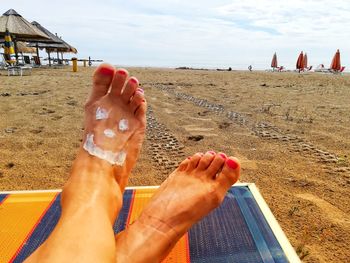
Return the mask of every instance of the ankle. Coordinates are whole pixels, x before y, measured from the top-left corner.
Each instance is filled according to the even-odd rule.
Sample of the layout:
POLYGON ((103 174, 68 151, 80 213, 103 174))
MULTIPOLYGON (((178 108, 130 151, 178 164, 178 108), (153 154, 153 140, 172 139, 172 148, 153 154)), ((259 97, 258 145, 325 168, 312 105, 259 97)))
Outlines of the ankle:
POLYGON ((132 262, 137 263, 142 262, 157 263, 162 261, 162 260, 175 244, 173 240, 177 240, 172 237, 168 233, 168 231, 163 232, 164 229, 160 231, 158 228, 158 223, 155 225, 149 225, 144 223, 137 220, 131 225, 122 232, 117 235, 116 240, 117 262, 132 262), (156 239, 157 244, 155 247, 154 243, 156 239))
POLYGON ((91 155, 87 152, 81 147, 74 162, 72 168, 72 172, 76 168, 80 170, 81 171, 93 171, 97 173, 112 174, 113 172, 113 166, 109 163, 108 162, 97 157, 91 155))
POLYGON ((139 218, 135 223, 140 224, 138 225, 144 229, 148 229, 148 233, 152 233, 155 235, 161 236, 167 239, 172 240, 179 238, 183 235, 182 234, 177 232, 173 226, 167 222, 159 218, 153 216, 144 212, 143 212, 139 218))

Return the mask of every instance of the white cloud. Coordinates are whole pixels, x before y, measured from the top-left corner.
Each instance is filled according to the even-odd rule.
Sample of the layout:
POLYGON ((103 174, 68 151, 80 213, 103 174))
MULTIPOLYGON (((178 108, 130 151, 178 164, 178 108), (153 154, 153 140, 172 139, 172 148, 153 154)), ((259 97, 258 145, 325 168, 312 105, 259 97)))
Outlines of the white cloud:
MULTIPOLYGON (((307 51, 311 64, 329 63, 336 49, 340 48, 343 54, 350 54, 350 19, 350 2, 343 0, 334 1, 320 0, 268 0, 222 1, 194 0, 190 1, 178 0, 167 1, 155 0, 143 1, 139 0, 123 1, 101 0, 73 1, 61 0, 60 5, 43 0, 31 1, 12 0, 1 4, 3 12, 12 7, 29 20, 36 20, 51 31, 56 32, 77 48, 81 57, 91 56, 119 64, 165 66, 193 65, 201 66, 245 68, 252 63, 255 67, 268 68, 273 52, 277 51, 282 64, 292 67, 300 50, 307 51)), ((343 64, 350 64, 350 60, 343 56, 343 64)))

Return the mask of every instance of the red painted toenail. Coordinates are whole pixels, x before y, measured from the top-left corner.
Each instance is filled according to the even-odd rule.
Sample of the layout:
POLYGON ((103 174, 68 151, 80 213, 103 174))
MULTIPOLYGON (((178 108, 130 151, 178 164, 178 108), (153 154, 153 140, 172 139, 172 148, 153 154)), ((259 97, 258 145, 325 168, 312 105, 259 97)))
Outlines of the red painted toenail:
POLYGON ((104 75, 106 75, 110 76, 114 75, 114 69, 107 67, 103 67, 101 68, 100 68, 99 72, 104 75))
POLYGON ((227 166, 231 168, 232 169, 236 169, 238 167, 238 163, 235 161, 231 159, 228 159, 226 162, 227 166))
POLYGON ((139 83, 137 79, 133 77, 131 79, 130 77, 130 82, 132 82, 134 84, 138 84, 139 83))
POLYGON ((217 154, 213 151, 209 151, 207 152, 213 155, 217 154))
POLYGON ((226 159, 228 157, 223 153, 218 154, 224 159, 226 159))
POLYGON ((128 73, 124 70, 118 70, 117 72, 118 74, 126 76, 127 74, 128 73))

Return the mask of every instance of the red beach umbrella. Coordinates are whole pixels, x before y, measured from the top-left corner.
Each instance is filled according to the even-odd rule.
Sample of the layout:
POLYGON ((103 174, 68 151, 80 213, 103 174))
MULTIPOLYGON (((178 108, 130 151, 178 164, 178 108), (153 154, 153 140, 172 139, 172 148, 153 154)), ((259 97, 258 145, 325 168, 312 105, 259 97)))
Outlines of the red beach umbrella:
POLYGON ((339 49, 338 49, 333 58, 332 61, 330 68, 333 70, 338 71, 341 69, 340 53, 339 49))
POLYGON ((303 70, 304 68, 304 60, 303 62, 304 58, 303 52, 302 50, 297 60, 296 65, 296 69, 303 70))
POLYGON ((275 52, 272 59, 271 66, 273 68, 277 68, 278 67, 277 58, 276 52, 275 52))
POLYGON ((307 53, 305 53, 303 59, 303 68, 308 68, 308 60, 307 53))

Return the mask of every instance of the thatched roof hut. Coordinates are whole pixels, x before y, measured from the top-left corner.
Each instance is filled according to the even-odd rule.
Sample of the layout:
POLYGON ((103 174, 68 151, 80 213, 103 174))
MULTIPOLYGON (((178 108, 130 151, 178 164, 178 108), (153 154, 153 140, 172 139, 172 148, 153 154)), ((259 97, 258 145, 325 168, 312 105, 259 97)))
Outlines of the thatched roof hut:
POLYGON ((77 49, 73 47, 63 40, 56 35, 52 33, 44 27, 39 24, 38 22, 34 21, 31 24, 44 33, 51 39, 57 43, 46 43, 30 44, 30 46, 35 46, 40 48, 44 48, 49 52, 56 52, 73 53, 77 53, 77 49))
POLYGON ((4 36, 7 28, 14 40, 25 41, 50 41, 49 37, 44 33, 35 27, 25 19, 14 10, 11 9, 6 12, 0 17, 0 36, 4 36))

